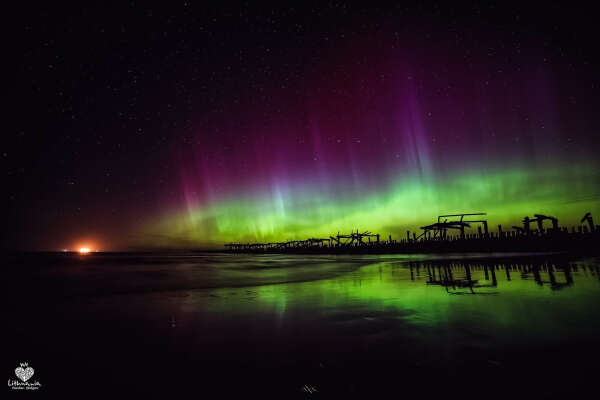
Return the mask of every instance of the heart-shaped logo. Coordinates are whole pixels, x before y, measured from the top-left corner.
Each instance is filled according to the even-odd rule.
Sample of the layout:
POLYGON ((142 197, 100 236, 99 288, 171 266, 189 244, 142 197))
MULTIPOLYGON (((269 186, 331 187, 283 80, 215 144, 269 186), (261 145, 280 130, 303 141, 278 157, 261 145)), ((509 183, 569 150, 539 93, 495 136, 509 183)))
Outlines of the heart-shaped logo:
POLYGON ((16 367, 15 372, 16 376, 24 382, 25 382, 31 378, 34 374, 34 369, 31 367, 24 368, 20 367, 16 367))

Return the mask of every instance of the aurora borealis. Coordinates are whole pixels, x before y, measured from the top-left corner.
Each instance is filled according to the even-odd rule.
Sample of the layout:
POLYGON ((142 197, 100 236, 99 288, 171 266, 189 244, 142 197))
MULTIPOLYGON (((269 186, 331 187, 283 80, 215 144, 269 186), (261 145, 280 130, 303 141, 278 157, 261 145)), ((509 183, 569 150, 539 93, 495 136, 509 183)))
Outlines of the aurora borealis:
MULTIPOLYGON (((199 126, 196 146, 179 155, 182 198, 163 217, 153 221, 145 228, 172 238, 213 245, 229 241, 277 241, 321 237, 357 229, 404 237, 407 231, 432 222, 439 214, 487 211, 490 224, 517 225, 525 215, 536 213, 555 215, 567 226, 576 225, 586 209, 599 214, 600 168, 594 157, 593 138, 585 132, 568 132, 558 111, 560 85, 543 59, 515 54, 512 66, 490 65, 485 56, 473 56, 468 64, 469 74, 462 71, 454 49, 442 51, 438 46, 424 49, 398 41, 395 47, 373 46, 374 39, 333 52, 334 61, 315 66, 320 75, 303 82, 283 102, 275 118, 263 109, 273 107, 265 103, 252 107, 236 121, 219 124, 217 138, 207 134, 199 126), (374 62, 366 66, 356 53, 374 62)), ((277 100, 278 89, 271 87, 270 94, 277 100)))
POLYGON ((158 9, 135 5, 114 9, 81 9, 66 13, 44 8, 23 23, 23 55, 17 104, 24 112, 21 127, 16 130, 2 160, 6 163, 8 224, 19 227, 4 242, 5 248, 56 249, 90 246, 104 250, 218 248, 230 241, 256 242, 323 237, 357 228, 400 238, 444 213, 487 212, 490 227, 518 225, 523 216, 541 213, 558 217, 561 226, 578 225, 585 211, 600 216, 600 185, 597 54, 587 15, 575 7, 547 7, 521 6, 375 7, 354 8, 341 4, 286 8, 217 6, 197 9, 186 3, 158 9))
POLYGON ((5 303, 9 347, 7 352, 9 391, 35 388, 49 398, 78 398, 91 391, 96 397, 289 399, 420 398, 573 398, 596 389, 600 308, 600 246, 600 60, 597 13, 589 2, 508 1, 496 2, 346 2, 339 0, 259 2, 174 0, 159 2, 129 0, 116 2, 7 2, 7 83, 0 163, 3 222, 1 247, 8 290, 5 303))
POLYGON ((490 223, 504 223, 506 228, 511 224, 519 225, 524 210, 541 210, 535 211, 559 216, 566 225, 579 225, 582 209, 598 210, 597 198, 593 188, 597 188, 598 174, 591 174, 580 169, 563 171, 559 170, 531 173, 527 170, 517 169, 479 176, 475 173, 459 175, 441 183, 428 183, 416 177, 405 178, 387 191, 351 195, 305 190, 275 190, 273 196, 237 199, 203 207, 190 206, 188 210, 171 215, 154 227, 158 231, 201 241, 208 236, 216 241, 277 241, 313 237, 326 237, 340 231, 345 232, 358 227, 403 237, 407 229, 417 229, 419 225, 430 223, 439 215, 457 210, 461 212, 486 210, 490 223), (578 179, 571 187, 556 184, 556 179, 567 182, 575 175, 578 179), (529 195, 530 188, 535 185, 538 192, 529 195), (299 200, 295 193, 301 193, 299 200))

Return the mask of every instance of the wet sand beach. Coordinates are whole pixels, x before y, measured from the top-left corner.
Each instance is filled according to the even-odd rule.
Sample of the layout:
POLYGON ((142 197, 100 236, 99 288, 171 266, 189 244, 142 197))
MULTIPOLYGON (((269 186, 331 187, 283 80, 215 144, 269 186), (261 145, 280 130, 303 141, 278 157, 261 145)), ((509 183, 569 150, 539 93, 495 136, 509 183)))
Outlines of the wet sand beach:
POLYGON ((10 379, 19 362, 28 361, 46 394, 91 396, 122 395, 218 397, 276 398, 404 397, 503 398, 509 396, 542 398, 575 397, 593 388, 600 330, 600 284, 598 259, 548 255, 516 255, 512 254, 355 256, 238 255, 200 254, 88 255, 33 254, 6 257, 8 296, 6 326, 10 379))

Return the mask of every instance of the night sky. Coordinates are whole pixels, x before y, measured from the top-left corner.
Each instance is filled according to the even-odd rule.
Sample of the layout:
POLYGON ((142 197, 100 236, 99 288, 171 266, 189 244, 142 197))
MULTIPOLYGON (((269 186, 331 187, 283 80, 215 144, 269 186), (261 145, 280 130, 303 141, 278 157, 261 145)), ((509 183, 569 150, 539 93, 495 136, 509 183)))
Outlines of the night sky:
POLYGON ((16 76, 5 76, 15 88, 9 120, 17 120, 4 131, 1 157, 6 215, 3 244, 4 249, 43 250, 75 249, 83 245, 102 250, 216 248, 228 241, 268 241, 322 237, 356 228, 397 236, 433 221, 439 213, 488 212, 489 224, 517 225, 526 214, 542 213, 557 216, 561 225, 575 225, 587 210, 600 219, 600 97, 597 14, 573 1, 558 6, 535 2, 438 6, 430 4, 376 7, 367 1, 362 8, 327 1, 273 7, 249 3, 209 6, 204 2, 171 2, 158 8, 139 1, 109 6, 29 6, 9 13, 16 56, 16 76))

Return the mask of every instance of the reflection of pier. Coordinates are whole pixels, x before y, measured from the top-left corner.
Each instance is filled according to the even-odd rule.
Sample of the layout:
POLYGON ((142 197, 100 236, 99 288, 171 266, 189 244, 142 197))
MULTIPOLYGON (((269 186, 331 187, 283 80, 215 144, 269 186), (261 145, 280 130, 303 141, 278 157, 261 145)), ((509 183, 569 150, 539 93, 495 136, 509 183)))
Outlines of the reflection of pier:
POLYGON ((456 252, 503 252, 526 251, 572 251, 596 253, 600 250, 597 244, 600 238, 600 225, 594 225, 591 213, 584 214, 579 226, 568 229, 559 225, 559 221, 556 217, 539 214, 534 214, 533 218, 527 216, 522 219, 522 226, 513 226, 513 230, 505 231, 500 224, 495 232, 489 229, 486 213, 465 213, 459 214, 440 215, 435 223, 421 227, 422 233, 406 231, 406 239, 395 240, 390 234, 387 240, 382 240, 379 233, 353 231, 348 234, 339 234, 325 238, 310 238, 303 240, 293 240, 282 242, 252 243, 229 243, 224 245, 228 251, 238 253, 313 253, 317 254, 332 253, 372 253, 376 254, 391 253, 433 253, 456 252), (477 227, 477 233, 470 233, 466 230, 477 227), (544 227, 544 221, 550 221, 551 227, 544 227))
POLYGON ((511 282, 513 274, 518 274, 522 280, 529 280, 540 286, 547 286, 554 292, 574 285, 573 272, 578 272, 580 268, 585 272, 600 277, 598 266, 590 267, 583 265, 579 267, 575 264, 564 262, 557 263, 547 262, 490 262, 440 261, 418 262, 410 263, 411 279, 415 280, 415 272, 418 277, 423 271, 427 275, 427 285, 444 287, 449 294, 495 294, 499 292, 488 290, 498 287, 498 274, 504 274, 507 282, 511 282), (483 279, 473 279, 473 274, 483 272, 483 279), (547 275, 547 280, 543 279, 547 275))

